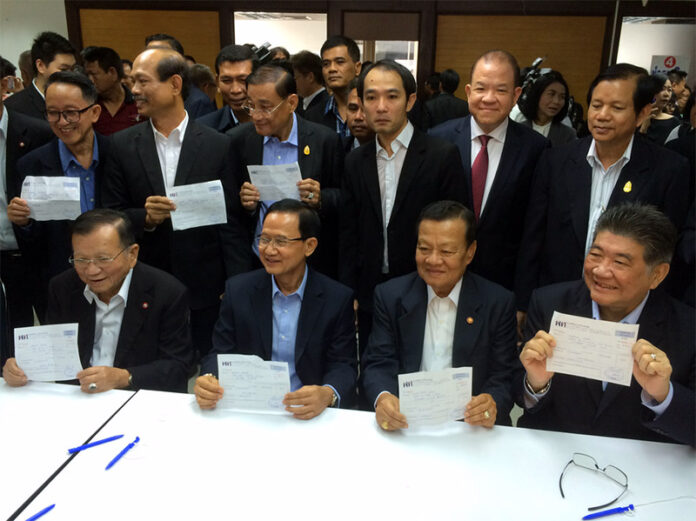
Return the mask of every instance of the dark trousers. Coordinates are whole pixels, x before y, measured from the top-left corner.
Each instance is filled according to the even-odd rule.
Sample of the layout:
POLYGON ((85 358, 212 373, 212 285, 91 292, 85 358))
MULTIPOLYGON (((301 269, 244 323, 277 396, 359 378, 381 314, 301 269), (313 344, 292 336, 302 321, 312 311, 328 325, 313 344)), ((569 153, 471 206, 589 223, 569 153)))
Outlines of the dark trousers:
POLYGON ((2 320, 7 326, 8 344, 5 350, 1 355, 3 365, 7 358, 14 356, 14 328, 33 326, 34 322, 33 315, 32 303, 35 292, 35 285, 36 274, 32 274, 29 264, 19 250, 0 251, 0 277, 5 289, 7 308, 6 318, 2 316, 2 320))

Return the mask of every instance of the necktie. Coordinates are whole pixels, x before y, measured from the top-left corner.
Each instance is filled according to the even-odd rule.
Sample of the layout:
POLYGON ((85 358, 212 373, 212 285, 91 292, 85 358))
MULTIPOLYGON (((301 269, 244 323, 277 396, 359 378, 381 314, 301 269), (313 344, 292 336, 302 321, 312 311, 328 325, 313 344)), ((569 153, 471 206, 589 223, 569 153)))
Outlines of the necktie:
POLYGON ((483 196, 485 189, 488 166, 488 157, 487 144, 491 137, 486 135, 480 135, 479 139, 481 143, 481 148, 472 165, 472 191, 474 211, 477 221, 480 216, 483 196))

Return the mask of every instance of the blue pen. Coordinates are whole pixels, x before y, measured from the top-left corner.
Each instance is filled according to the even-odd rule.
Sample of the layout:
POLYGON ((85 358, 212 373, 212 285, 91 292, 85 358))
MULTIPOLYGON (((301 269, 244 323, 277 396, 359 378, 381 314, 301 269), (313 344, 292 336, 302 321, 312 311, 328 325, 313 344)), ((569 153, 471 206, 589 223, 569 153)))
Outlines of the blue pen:
POLYGON ((32 516, 26 519, 28 520, 25 521, 34 521, 38 519, 45 514, 51 510, 55 507, 55 504, 51 504, 53 505, 48 506, 32 516))
POLYGON ((586 515, 581 519, 586 520, 590 520, 599 518, 615 514, 623 513, 629 511, 634 511, 634 505, 630 504, 625 507, 620 507, 602 511, 586 515))
POLYGON ((121 434, 93 442, 80 446, 73 448, 67 450, 71 454, 109 442, 122 438, 124 435, 121 434))
POLYGON ((130 450, 135 446, 135 444, 139 442, 140 438, 136 436, 135 440, 127 445, 127 446, 112 459, 106 467, 105 470, 109 470, 113 466, 130 450))

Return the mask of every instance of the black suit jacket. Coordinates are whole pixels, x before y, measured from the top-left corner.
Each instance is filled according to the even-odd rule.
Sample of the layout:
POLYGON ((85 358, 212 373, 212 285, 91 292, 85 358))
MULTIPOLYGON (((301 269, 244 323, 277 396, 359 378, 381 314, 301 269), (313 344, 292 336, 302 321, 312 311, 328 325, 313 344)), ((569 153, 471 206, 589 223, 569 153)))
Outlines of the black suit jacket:
POLYGON ((205 115, 216 111, 218 106, 200 89, 192 85, 190 85, 188 96, 185 101, 185 107, 191 119, 195 120, 205 115))
MULTIPOLYGON (((535 288, 558 282, 576 280, 582 273, 591 200, 592 170, 586 158, 592 139, 588 137, 563 146, 551 148, 543 154, 536 169, 522 237, 524 248, 520 251, 515 284, 519 310, 525 310, 531 293, 535 288)), ((640 135, 635 135, 630 159, 623 168, 609 200, 609 207, 626 202, 638 202, 654 205, 668 216, 679 230, 684 223, 689 206, 688 196, 689 186, 687 161, 678 155, 650 142, 640 135)))
MULTIPOLYGON (((352 292, 344 286, 310 269, 308 274, 298 322, 295 350, 296 373, 304 385, 317 385, 330 384, 341 395, 341 407, 349 407, 354 398, 357 373, 357 364, 352 292)), ((201 374, 212 373, 217 375, 217 354, 243 354, 256 355, 265 360, 271 360, 273 324, 271 275, 262 269, 233 277, 227 281, 219 317, 213 333, 213 350, 201 361, 201 374)))
MULTIPOLYGON (((517 351, 514 297, 511 292, 474 274, 466 273, 463 278, 458 303, 452 351, 452 367, 472 366, 473 370, 472 394, 490 393, 496 403, 498 424, 511 425, 509 413, 512 406, 511 385, 517 351)), ((427 286, 416 272, 384 283, 376 288, 372 331, 362 365, 361 388, 371 405, 384 390, 398 396, 398 375, 420 371, 428 303, 427 286)))
POLYGON ((39 93, 33 83, 28 85, 22 90, 6 99, 4 102, 5 107, 13 111, 38 119, 45 120, 45 100, 39 93))
POLYGON ((24 155, 45 144, 55 137, 48 124, 45 120, 38 120, 5 107, 8 114, 8 126, 6 140, 6 162, 5 166, 7 202, 20 194, 22 180, 18 174, 17 163, 24 155))
POLYGON ((329 98, 329 93, 325 90, 323 90, 312 99, 309 104, 306 110, 303 107, 303 100, 301 97, 295 113, 303 117, 309 111, 315 107, 320 107, 323 111, 329 98))
MULTIPOLYGON (((303 179, 310 178, 318 181, 321 186, 321 206, 320 215, 322 226, 319 246, 311 258, 312 266, 328 276, 336 279, 338 268, 338 216, 341 197, 340 190, 344 157, 341 141, 336 133, 316 124, 297 116, 298 134, 298 163, 303 179)), ((263 145, 264 137, 256 133, 253 123, 249 122, 237 127, 228 132, 232 140, 233 147, 239 159, 239 187, 244 182, 250 182, 247 165, 263 165, 263 145)), ((251 215, 244 212, 249 236, 247 249, 251 252, 251 244, 258 217, 258 212, 251 215)))
MULTIPOLYGON (((188 372, 193 361, 193 350, 190 337, 189 310, 186 288, 168 274, 139 262, 134 267, 117 345, 113 367, 126 369, 132 374, 133 387, 155 390, 186 392, 188 372)), ((94 343, 96 303, 89 304, 83 293, 85 286, 74 269, 70 269, 52 279, 49 290, 49 303, 46 321, 50 324, 78 323, 78 345, 81 363, 86 369, 89 365, 94 343)))
POLYGON ((103 184, 102 201, 105 207, 123 210, 129 215, 141 246, 140 257, 147 263, 171 273, 188 287, 190 293, 192 309, 196 310, 215 305, 223 291, 226 277, 249 270, 250 256, 246 248, 244 229, 237 220, 240 211, 235 168, 237 164, 227 136, 189 120, 185 133, 174 185, 190 184, 220 179, 225 189, 228 218, 228 224, 200 227, 174 232, 169 218, 153 231, 145 231, 145 200, 152 195, 166 195, 164 183, 151 125, 148 121, 112 135, 112 146, 103 184))
POLYGON ((426 101, 425 105, 430 115, 430 127, 434 127, 452 119, 462 118, 469 115, 469 109, 467 101, 456 97, 452 94, 442 92, 437 96, 426 101))
MULTIPOLYGON (((500 162, 488 197, 477 226, 477 250, 473 261, 468 269, 511 290, 514 288, 515 267, 520 248, 523 229, 523 217, 527 210, 533 173, 541 153, 549 146, 549 142, 538 133, 509 119, 508 126, 500 162)), ((471 116, 447 122, 430 130, 431 135, 443 138, 457 145, 461 156, 467 187, 467 207, 473 208, 471 177, 471 116)))
MULTIPOLYGON (((547 138, 552 146, 558 146, 572 141, 578 138, 574 129, 560 122, 552 122, 549 131, 547 138)), ((519 123, 528 128, 533 129, 532 121, 525 119, 519 123)))
MULTIPOLYGON (((525 411, 517 426, 587 434, 661 441, 675 441, 696 445, 696 395, 694 390, 696 379, 696 331, 694 327, 694 310, 669 297, 663 290, 652 290, 638 321, 639 327, 638 338, 647 340, 667 354, 673 369, 671 380, 674 391, 673 399, 666 411, 656 419, 654 414, 641 403, 641 388, 633 377, 630 387, 610 384, 604 392, 600 381, 562 374, 554 375, 548 393, 532 408, 525 411)), ((525 341, 534 336, 538 330, 549 331, 553 311, 592 318, 591 296, 583 281, 573 281, 540 288, 533 293, 525 327, 525 341)), ((515 380, 515 391, 518 403, 524 408, 523 387, 524 370, 520 370, 515 380)))
POLYGON ((196 119, 197 123, 207 126, 214 129, 223 134, 229 130, 237 126, 231 114, 231 110, 229 106, 225 106, 213 112, 208 113, 196 119))
MULTIPOLYGON (((428 135, 414 128, 414 132, 408 148, 400 175, 393 208, 387 230, 390 277, 399 276, 415 271, 416 223, 421 210, 430 203, 441 200, 453 200, 465 203, 467 192, 458 151, 454 145, 428 135)), ((341 214, 340 255, 340 281, 356 290, 360 308, 368 312, 372 310, 372 299, 374 288, 383 279, 382 268, 384 253, 384 242, 382 204, 376 161, 376 143, 374 140, 352 151, 346 158, 343 195, 345 200, 344 209, 341 214)))

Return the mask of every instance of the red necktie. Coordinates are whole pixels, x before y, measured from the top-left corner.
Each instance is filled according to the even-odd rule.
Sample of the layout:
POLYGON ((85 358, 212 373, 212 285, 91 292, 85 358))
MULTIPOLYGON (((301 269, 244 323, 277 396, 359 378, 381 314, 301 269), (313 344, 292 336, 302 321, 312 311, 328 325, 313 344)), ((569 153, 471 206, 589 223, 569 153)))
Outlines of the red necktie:
POLYGON ((478 222, 480 216, 483 196, 485 189, 487 174, 489 159, 487 149, 487 144, 491 137, 486 135, 480 135, 479 139, 481 143, 481 148, 472 165, 472 190, 474 213, 478 222))

